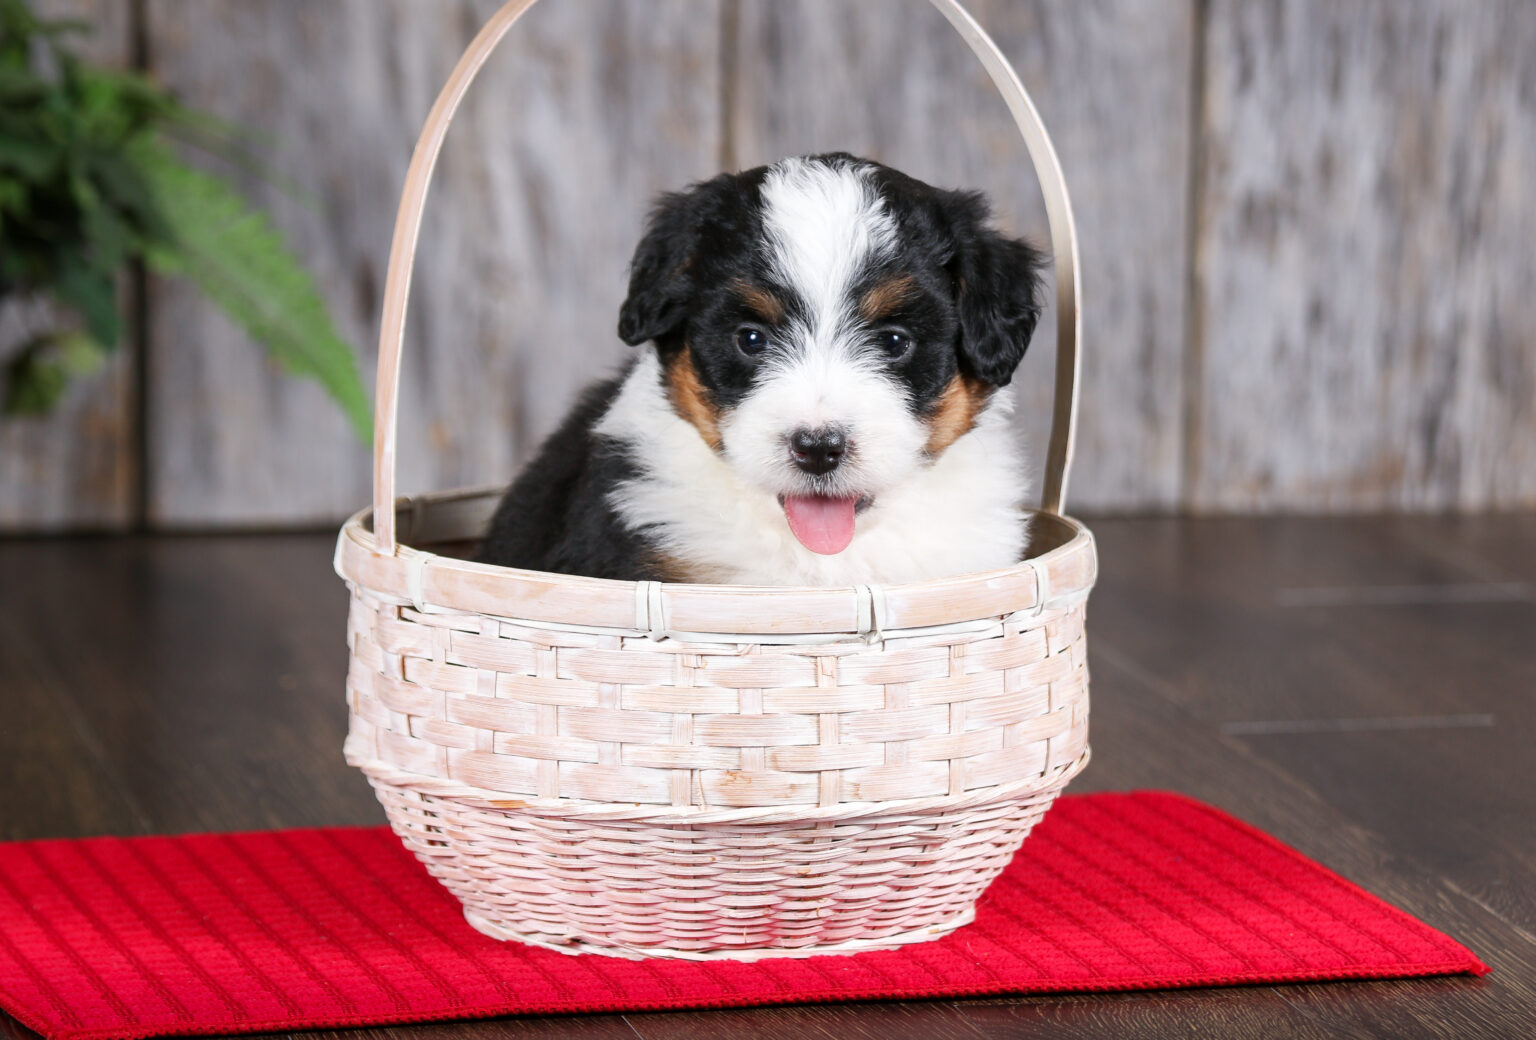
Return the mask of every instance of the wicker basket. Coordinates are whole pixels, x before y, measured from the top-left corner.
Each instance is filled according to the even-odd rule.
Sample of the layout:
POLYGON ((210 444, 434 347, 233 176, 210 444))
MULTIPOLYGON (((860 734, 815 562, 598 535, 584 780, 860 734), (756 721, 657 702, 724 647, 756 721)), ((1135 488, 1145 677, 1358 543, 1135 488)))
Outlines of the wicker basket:
POLYGON ((489 935, 574 952, 701 958, 787 956, 884 948, 938 937, 971 920, 974 903, 1088 756, 1084 608, 1097 568, 1091 534, 1060 512, 1072 441, 1078 363, 1077 260, 1070 210, 1056 157, 1035 111, 1001 53, 954 0, 933 0, 985 64, 1024 134, 1046 197, 1057 269, 1058 345, 1055 409, 1043 505, 1033 518, 1032 558, 1010 569, 885 588, 760 588, 617 582, 477 565, 460 558, 488 521, 500 491, 488 488, 395 500, 394 468, 399 362, 411 266, 428 182, 452 114, 480 66, 531 0, 512 0, 477 35, 432 110, 408 172, 388 273, 378 378, 374 505, 342 528, 335 565, 351 589, 348 761, 366 772, 401 839, 462 902, 469 922, 489 935))

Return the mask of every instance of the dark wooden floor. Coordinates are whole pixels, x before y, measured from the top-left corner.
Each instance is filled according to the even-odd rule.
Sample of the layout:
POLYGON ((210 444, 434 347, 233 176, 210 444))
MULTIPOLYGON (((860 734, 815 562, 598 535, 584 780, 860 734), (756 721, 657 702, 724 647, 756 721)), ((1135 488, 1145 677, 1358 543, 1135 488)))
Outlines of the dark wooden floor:
MULTIPOLYGON (((1096 522, 1104 570, 1091 607, 1094 763, 1072 790, 1169 787, 1221 805, 1468 944, 1495 968, 1489 978, 1283 986, 1133 994, 518 1020, 338 1034, 373 1037, 866 1037, 1535 1037, 1536 1030, 1536 515, 1460 519, 1117 520, 1096 522)), ((331 572, 329 536, 0 541, 0 839, 371 823, 383 818, 363 780, 342 763, 345 592, 331 572)), ((32 1036, 0 1015, 0 1035, 32 1036)))

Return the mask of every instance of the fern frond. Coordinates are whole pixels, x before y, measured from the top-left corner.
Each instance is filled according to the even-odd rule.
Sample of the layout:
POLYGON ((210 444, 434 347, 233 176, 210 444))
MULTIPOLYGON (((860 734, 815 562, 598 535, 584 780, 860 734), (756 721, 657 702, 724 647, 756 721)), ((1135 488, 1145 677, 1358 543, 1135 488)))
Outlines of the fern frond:
POLYGON ((158 271, 188 277, 289 372, 318 381, 340 405, 360 439, 369 444, 372 436, 371 402, 363 387, 354 352, 335 330, 318 288, 264 214, 250 208, 239 194, 220 180, 183 163, 161 143, 143 141, 134 148, 132 157, 150 186, 172 242, 146 251, 146 260, 158 271))

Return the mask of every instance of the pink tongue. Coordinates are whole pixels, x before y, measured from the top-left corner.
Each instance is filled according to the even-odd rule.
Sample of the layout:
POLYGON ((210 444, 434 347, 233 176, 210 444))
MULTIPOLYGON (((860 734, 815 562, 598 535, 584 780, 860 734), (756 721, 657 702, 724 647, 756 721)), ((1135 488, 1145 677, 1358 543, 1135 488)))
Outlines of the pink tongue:
POLYGON ((847 548, 854 536, 856 497, 836 498, 817 496, 789 496, 785 498, 784 507, 790 530, 805 547, 818 554, 835 555, 847 548))

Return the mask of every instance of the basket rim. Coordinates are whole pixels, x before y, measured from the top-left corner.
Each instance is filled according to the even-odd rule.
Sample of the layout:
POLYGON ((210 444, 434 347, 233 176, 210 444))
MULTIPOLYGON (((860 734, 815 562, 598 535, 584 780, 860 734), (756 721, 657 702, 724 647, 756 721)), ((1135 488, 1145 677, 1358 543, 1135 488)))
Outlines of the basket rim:
POLYGON ((365 774, 372 783, 409 790, 477 808, 594 823, 652 823, 663 825, 803 824, 854 821, 869 817, 905 814, 924 815, 1037 798, 1056 798, 1091 761, 1091 748, 1087 746, 1070 762, 1038 776, 1007 784, 979 787, 958 795, 947 794, 913 798, 817 805, 804 804, 722 807, 669 805, 629 802, 614 803, 564 799, 545 799, 492 791, 409 771, 382 760, 347 757, 350 764, 365 774))
MULTIPOLYGON (((371 506, 358 511, 340 529, 333 563, 337 574, 351 584, 424 613, 462 613, 631 636, 731 642, 865 639, 924 634, 957 626, 956 631, 1018 613, 1036 614, 1063 609, 1083 600, 1097 579, 1096 540, 1086 525, 1070 516, 1026 508, 1032 522, 1058 525, 1059 545, 1010 567, 903 584, 829 587, 721 585, 627 581, 543 572, 468 561, 397 543, 393 553, 383 551, 374 537, 371 506)), ((505 486, 480 486, 397 498, 395 515, 404 515, 412 539, 434 528, 441 538, 477 538, 505 486)))

